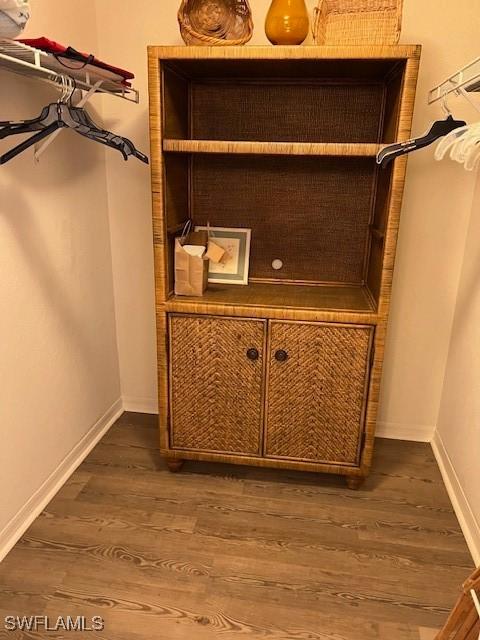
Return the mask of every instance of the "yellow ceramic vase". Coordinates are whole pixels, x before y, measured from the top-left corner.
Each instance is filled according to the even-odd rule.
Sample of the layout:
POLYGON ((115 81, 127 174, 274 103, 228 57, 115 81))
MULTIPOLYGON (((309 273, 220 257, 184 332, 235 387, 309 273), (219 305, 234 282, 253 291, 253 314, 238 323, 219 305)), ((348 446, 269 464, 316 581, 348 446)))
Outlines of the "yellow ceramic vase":
POLYGON ((275 45, 299 45, 304 41, 308 34, 309 22, 305 0, 272 0, 271 5, 266 18, 265 29, 266 34, 271 43, 275 45))

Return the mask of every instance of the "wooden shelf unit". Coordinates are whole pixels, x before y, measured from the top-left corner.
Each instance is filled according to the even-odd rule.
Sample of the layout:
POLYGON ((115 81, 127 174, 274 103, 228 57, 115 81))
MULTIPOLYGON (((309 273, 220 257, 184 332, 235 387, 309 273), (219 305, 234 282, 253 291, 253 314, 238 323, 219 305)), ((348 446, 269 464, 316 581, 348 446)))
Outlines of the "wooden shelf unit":
POLYGON ((354 487, 367 475, 371 464, 378 397, 406 161, 405 156, 386 169, 378 168, 374 159, 381 145, 409 138, 420 54, 419 45, 359 47, 149 47, 150 110, 153 212, 157 307, 161 449, 175 471, 184 459, 214 460, 345 474, 354 487), (197 224, 252 228, 249 285, 210 285, 203 297, 193 298, 173 295, 173 250, 175 237, 189 217, 197 224), (279 257, 285 266, 278 272, 272 269, 272 260, 279 257))

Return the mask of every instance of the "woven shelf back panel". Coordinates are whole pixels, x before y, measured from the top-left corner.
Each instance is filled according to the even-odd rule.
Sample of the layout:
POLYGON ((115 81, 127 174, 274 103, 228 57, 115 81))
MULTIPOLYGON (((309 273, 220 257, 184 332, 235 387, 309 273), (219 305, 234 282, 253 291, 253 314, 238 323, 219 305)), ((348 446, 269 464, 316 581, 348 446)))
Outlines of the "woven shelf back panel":
POLYGON ((380 142, 384 107, 384 87, 379 83, 343 83, 323 81, 296 84, 293 91, 291 85, 278 83, 232 83, 227 81, 222 83, 193 83, 191 89, 191 131, 193 139, 214 140, 237 140, 299 142, 308 141, 375 143, 380 142))
POLYGON ((250 277, 292 281, 337 282, 361 285, 364 280, 368 236, 376 171, 374 158, 329 158, 274 156, 235 156, 196 154, 192 161, 191 190, 192 216, 197 224, 227 227, 243 227, 252 229, 252 240, 250 257, 250 277), (281 258, 284 267, 279 271, 273 269, 271 262, 281 258))
POLYGON ((392 45, 398 43, 401 34, 402 12, 402 0, 319 0, 318 6, 314 11, 314 21, 313 32, 315 43, 319 45, 344 45, 379 44, 392 45))
POLYGON ((187 45, 223 46, 242 45, 249 41, 253 34, 253 22, 248 0, 182 0, 178 15, 179 24, 182 37, 187 45))

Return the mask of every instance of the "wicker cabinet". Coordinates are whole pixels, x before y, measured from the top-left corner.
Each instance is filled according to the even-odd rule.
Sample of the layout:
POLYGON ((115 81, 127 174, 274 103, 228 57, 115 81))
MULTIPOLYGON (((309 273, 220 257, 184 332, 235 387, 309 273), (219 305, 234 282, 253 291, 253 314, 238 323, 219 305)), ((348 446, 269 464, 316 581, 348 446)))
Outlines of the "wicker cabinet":
POLYGON ((269 341, 269 364, 267 388, 268 407, 266 417, 265 452, 266 457, 331 464, 343 464, 358 465, 367 396, 373 328, 330 324, 271 321, 269 341))
POLYGON ((315 323, 268 321, 171 314, 169 320, 170 398, 170 446, 173 450, 259 456, 316 463, 358 465, 360 453, 372 351, 373 327, 315 323))
POLYGON ((263 408, 263 373, 265 330, 265 322, 255 320, 225 319, 172 315, 170 319, 171 403, 171 446, 175 449, 183 450, 220 452, 239 455, 260 455, 263 408))
POLYGON ((339 47, 149 47, 149 71, 153 220, 157 310, 159 403, 161 447, 171 470, 178 470, 186 458, 335 473, 346 476, 350 487, 358 486, 372 465, 375 426, 396 247, 407 158, 402 156, 386 169, 380 169, 374 159, 382 144, 409 139, 421 47, 414 45, 339 47), (174 295, 173 249, 175 237, 189 218, 198 225, 251 228, 249 285, 211 284, 201 298, 174 295), (278 258, 284 266, 279 271, 272 267, 278 258))

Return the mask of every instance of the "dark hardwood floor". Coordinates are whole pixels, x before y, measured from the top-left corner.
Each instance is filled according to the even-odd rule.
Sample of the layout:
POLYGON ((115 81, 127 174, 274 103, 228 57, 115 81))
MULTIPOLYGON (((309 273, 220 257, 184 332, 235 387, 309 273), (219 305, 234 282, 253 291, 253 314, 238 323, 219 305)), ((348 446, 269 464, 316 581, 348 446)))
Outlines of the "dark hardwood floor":
MULTIPOLYGON (((188 462, 180 474, 170 474, 157 452, 156 417, 126 413, 111 429, 0 565, 0 628, 5 615, 102 616, 106 623, 104 632, 23 633, 22 638, 70 638, 79 636, 115 640, 202 640, 244 638, 275 640, 429 640, 442 624, 473 564, 429 445, 378 439, 373 474, 359 491, 348 490, 342 477, 188 462)), ((19 637, 17 633, 0 632, 7 637, 19 637)))

